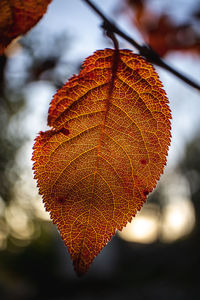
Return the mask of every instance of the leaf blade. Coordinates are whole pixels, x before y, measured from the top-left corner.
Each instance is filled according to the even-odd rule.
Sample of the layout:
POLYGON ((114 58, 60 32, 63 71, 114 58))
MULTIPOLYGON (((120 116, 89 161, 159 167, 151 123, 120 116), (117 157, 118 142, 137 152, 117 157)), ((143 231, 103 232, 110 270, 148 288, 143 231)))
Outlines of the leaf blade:
POLYGON ((51 212, 51 217, 58 227, 71 255, 77 274, 85 273, 94 258, 112 237, 116 230, 121 230, 142 206, 148 193, 152 191, 163 170, 170 141, 170 112, 167 99, 157 75, 152 66, 140 57, 133 54, 128 50, 120 50, 116 70, 113 69, 113 65, 116 60, 116 50, 106 49, 102 51, 98 51, 87 59, 79 75, 74 77, 62 88, 56 93, 50 105, 48 122, 53 129, 40 135, 36 140, 33 157, 35 174, 47 210, 51 212))

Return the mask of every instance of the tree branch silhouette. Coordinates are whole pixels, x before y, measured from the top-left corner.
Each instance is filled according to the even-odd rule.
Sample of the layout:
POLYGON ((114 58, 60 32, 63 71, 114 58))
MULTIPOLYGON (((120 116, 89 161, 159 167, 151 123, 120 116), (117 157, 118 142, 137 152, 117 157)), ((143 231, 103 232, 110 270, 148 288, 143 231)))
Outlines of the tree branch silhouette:
POLYGON ((150 46, 146 44, 141 46, 136 41, 121 30, 114 22, 109 20, 101 10, 94 4, 89 0, 82 0, 86 3, 100 16, 103 21, 103 23, 102 27, 108 32, 112 32, 118 35, 127 41, 132 45, 138 50, 140 55, 146 58, 146 60, 166 70, 174 75, 192 87, 195 88, 200 91, 200 84, 196 82, 184 75, 178 71, 173 67, 167 64, 150 46))

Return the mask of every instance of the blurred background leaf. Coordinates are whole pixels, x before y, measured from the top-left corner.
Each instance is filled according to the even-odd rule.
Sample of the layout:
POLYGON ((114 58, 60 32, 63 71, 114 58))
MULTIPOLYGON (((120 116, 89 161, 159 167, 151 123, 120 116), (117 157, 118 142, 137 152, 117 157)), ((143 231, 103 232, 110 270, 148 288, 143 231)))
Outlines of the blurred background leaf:
POLYGON ((199 16, 200 10, 200 1, 190 1, 188 8, 185 10, 184 17, 180 18, 180 11, 185 5, 185 1, 178 1, 174 4, 168 1, 163 1, 156 6, 156 0, 124 0, 124 8, 123 12, 127 14, 131 21, 134 28, 137 28, 142 35, 144 39, 160 56, 164 56, 169 52, 174 51, 189 52, 192 54, 200 55, 200 20, 199 16))

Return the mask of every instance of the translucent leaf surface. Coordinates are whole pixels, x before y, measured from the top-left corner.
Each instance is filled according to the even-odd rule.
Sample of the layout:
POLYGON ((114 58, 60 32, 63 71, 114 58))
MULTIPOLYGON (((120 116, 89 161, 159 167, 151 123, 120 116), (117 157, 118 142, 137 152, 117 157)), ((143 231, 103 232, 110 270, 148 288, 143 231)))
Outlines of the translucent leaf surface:
POLYGON ((52 219, 57 225, 63 239, 68 248, 77 273, 82 274, 86 272, 93 259, 107 243, 115 233, 117 229, 121 230, 143 205, 147 196, 155 186, 166 163, 166 157, 170 140, 170 111, 165 93, 155 71, 152 66, 139 56, 128 50, 117 50, 104 49, 87 58, 79 75, 71 78, 55 95, 50 105, 48 122, 52 129, 41 133, 36 139, 33 156, 35 177, 38 182, 39 190, 42 195, 46 208, 50 213, 52 219))

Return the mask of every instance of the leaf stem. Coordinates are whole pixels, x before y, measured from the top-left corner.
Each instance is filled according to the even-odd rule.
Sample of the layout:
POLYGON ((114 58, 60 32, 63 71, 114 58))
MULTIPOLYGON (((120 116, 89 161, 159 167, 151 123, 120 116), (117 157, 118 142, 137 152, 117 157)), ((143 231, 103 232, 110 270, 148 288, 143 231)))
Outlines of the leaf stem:
POLYGON ((117 38, 116 39, 115 35, 112 30, 111 31, 105 22, 104 22, 102 26, 102 28, 104 28, 106 32, 106 34, 112 41, 114 45, 115 50, 118 52, 119 50, 119 46, 117 38))
MULTIPOLYGON (((149 45, 139 45, 136 41, 121 30, 117 25, 110 21, 100 9, 89 0, 82 0, 85 2, 100 16, 103 21, 103 25, 102 27, 108 31, 106 32, 112 33, 110 32, 115 33, 120 36, 127 41, 132 45, 138 50, 140 55, 144 57, 150 62, 166 70, 174 75, 192 87, 198 89, 196 90, 200 91, 200 84, 187 77, 187 76, 182 74, 177 70, 171 66, 166 63, 149 45)), ((115 44, 114 40, 112 39, 114 43, 115 44)), ((116 44, 115 47, 116 49, 116 44)))

